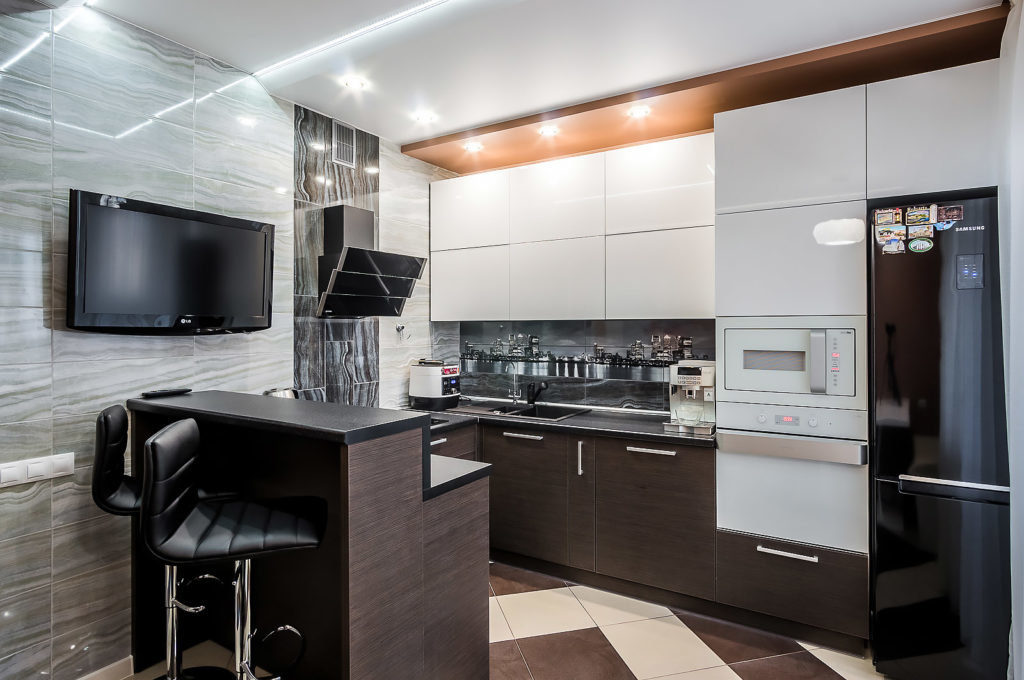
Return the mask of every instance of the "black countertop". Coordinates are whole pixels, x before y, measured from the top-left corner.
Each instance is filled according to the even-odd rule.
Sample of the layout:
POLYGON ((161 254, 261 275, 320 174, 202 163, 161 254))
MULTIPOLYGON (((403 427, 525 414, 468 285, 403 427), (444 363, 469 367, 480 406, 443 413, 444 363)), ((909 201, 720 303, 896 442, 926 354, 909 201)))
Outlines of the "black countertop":
POLYGON ((158 414, 193 415, 210 421, 282 432, 292 432, 349 445, 370 440, 429 425, 429 416, 424 413, 263 396, 223 391, 202 391, 177 396, 149 399, 131 399, 126 403, 129 410, 158 414))
POLYGON ((430 486, 424 492, 425 499, 433 498, 477 480, 489 476, 491 472, 491 465, 487 463, 436 455, 432 455, 430 466, 430 486))

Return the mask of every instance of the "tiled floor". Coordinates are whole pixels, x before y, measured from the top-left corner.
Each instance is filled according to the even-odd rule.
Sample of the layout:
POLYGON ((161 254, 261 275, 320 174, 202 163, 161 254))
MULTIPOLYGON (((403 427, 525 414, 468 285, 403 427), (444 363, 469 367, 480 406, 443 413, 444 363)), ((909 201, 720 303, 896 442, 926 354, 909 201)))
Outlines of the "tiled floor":
POLYGON ((869 660, 799 642, 792 639, 743 626, 561 581, 546 575, 496 563, 491 565, 490 634, 491 680, 787 680, 881 680, 869 660))

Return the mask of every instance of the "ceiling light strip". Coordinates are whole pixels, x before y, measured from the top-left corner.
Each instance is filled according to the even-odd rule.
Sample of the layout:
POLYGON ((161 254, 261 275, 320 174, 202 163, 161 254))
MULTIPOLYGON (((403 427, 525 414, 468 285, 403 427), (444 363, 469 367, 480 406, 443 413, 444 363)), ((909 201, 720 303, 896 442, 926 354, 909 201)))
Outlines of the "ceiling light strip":
POLYGON ((327 42, 292 56, 259 70, 253 74, 257 77, 264 76, 291 64, 342 44, 349 41, 437 6, 443 4, 449 0, 429 0, 409 9, 393 14, 327 42))

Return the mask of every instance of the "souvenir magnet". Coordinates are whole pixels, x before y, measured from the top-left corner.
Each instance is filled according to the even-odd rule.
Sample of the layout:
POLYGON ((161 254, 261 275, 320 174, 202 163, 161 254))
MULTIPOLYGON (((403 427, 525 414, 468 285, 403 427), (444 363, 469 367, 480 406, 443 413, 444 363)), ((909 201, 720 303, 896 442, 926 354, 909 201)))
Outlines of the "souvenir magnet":
POLYGON ((934 235, 933 224, 924 224, 922 225, 916 225, 908 227, 907 230, 908 238, 912 239, 923 238, 932 238, 934 235))
POLYGON ((938 207, 937 214, 937 221, 942 222, 963 220, 963 205, 958 205, 956 206, 944 206, 938 207))
POLYGON ((890 239, 882 249, 883 254, 899 254, 905 252, 905 246, 903 241, 898 239, 890 239))
POLYGON ((938 222, 934 225, 935 231, 944 231, 949 229, 953 227, 957 220, 950 220, 948 221, 942 221, 938 222))
MULTIPOLYGON (((908 208, 906 212, 906 224, 909 225, 934 223, 932 207, 918 207, 908 208)), ((935 212, 937 213, 937 208, 935 212)))
POLYGON ((917 238, 910 241, 907 246, 907 249, 914 253, 922 253, 927 252, 933 248, 933 241, 929 238, 917 238))
POLYGON ((899 208, 891 209, 876 209, 874 212, 874 226, 897 225, 902 223, 902 210, 899 208))

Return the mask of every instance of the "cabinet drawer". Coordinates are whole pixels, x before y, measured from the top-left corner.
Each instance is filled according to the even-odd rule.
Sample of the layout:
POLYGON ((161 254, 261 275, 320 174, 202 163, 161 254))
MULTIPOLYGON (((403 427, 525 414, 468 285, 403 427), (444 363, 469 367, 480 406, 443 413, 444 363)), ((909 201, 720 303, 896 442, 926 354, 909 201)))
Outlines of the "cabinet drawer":
POLYGON ((869 598, 869 564, 867 555, 840 551, 748 534, 717 531, 717 600, 723 603, 863 638, 868 638, 869 598))
POLYGON ((430 439, 431 445, 431 454, 463 459, 477 460, 476 445, 476 428, 473 424, 461 428, 431 435, 430 439))

